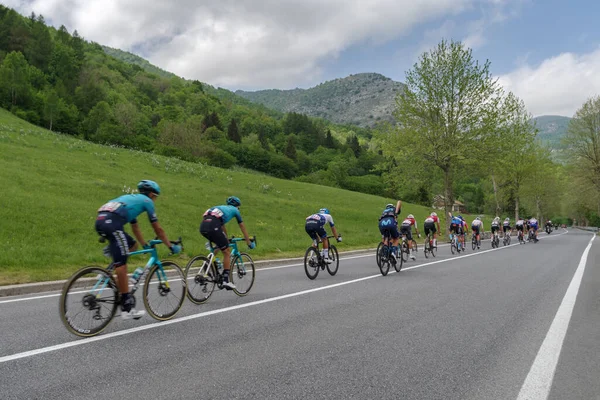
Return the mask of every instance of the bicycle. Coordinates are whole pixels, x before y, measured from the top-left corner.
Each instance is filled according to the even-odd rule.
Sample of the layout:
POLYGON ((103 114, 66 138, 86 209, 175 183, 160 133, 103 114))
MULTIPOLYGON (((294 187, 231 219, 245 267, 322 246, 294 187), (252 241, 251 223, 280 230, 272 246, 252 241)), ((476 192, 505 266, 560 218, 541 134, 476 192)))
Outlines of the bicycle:
MULTIPOLYGON (((408 245, 408 240, 406 236, 407 235, 402 235, 401 253, 401 257, 403 260, 403 262, 407 262, 410 254, 410 249, 408 245)), ((413 239, 411 239, 412 243, 412 247, 416 253, 418 251, 418 247, 417 242, 413 239)))
MULTIPOLYGON (((63 286, 59 301, 59 311, 62 322, 70 332, 78 336, 85 337, 94 336, 102 332, 114 317, 117 307, 121 302, 121 297, 113 273, 115 268, 112 262, 107 268, 96 266, 85 267, 74 273, 63 286), (83 307, 75 311, 71 311, 78 305, 83 307), (83 326, 87 322, 91 326, 83 326)), ((147 274, 143 288, 144 305, 149 314, 154 318, 162 321, 170 319, 179 311, 185 298, 186 284, 182 269, 175 262, 166 260, 160 261, 155 246, 163 242, 156 239, 149 241, 150 248, 130 252, 128 256, 144 254, 149 254, 150 258, 142 271, 134 273, 130 279, 132 287, 130 292, 135 305, 135 299, 133 295, 138 289, 138 285, 147 274), (157 300, 155 305, 152 294, 157 294, 157 300)), ((182 245, 181 237, 178 241, 170 241, 174 244, 182 245)), ((102 236, 99 241, 103 243, 107 240, 102 236)))
MULTIPOLYGON (((328 272, 332 277, 337 273, 339 266, 339 257, 337 249, 329 239, 329 258, 332 262, 327 264, 321 254, 319 247, 320 239, 318 242, 314 241, 312 245, 306 250, 304 258, 304 267, 306 275, 310 280, 314 280, 317 276, 320 270, 325 270, 326 267, 328 272)), ((328 239, 335 238, 335 236, 327 236, 328 239)))
POLYGON ((451 246, 450 246, 452 255, 453 254, 458 253, 460 253, 462 249, 464 252, 464 249, 463 249, 457 234, 450 234, 451 236, 451 246))
POLYGON ((535 235, 535 231, 534 233, 533 229, 530 229, 528 233, 528 236, 527 241, 530 242, 532 241, 537 244, 538 240, 535 235))
POLYGON ((498 248, 499 246, 499 236, 498 232, 494 232, 492 238, 491 245, 492 243, 492 248, 498 248))
POLYGON ((524 244, 526 243, 524 238, 524 234, 522 230, 518 230, 518 234, 517 235, 519 243, 520 244, 524 244))
MULTIPOLYGON (((209 299, 214 290, 215 286, 220 290, 224 289, 223 282, 223 266, 221 262, 217 262, 215 254, 216 248, 213 247, 211 242, 206 242, 206 248, 209 252, 208 256, 198 255, 192 258, 187 264, 185 268, 185 275, 187 283, 187 295, 191 302, 195 304, 203 304, 209 299)), ((244 238, 237 238, 233 236, 229 239, 229 245, 231 252, 229 280, 235 285, 233 292, 239 296, 243 296, 247 295, 253 286, 255 279, 255 266, 253 260, 250 255, 239 251, 237 246, 237 242, 245 240, 244 238)), ((252 236, 251 241, 256 243, 256 237, 252 236)))
POLYGON ((436 253, 436 248, 433 244, 433 235, 427 233, 426 238, 424 245, 424 254, 425 258, 428 258, 428 253, 432 255, 432 257, 436 258, 435 251, 436 253))
POLYGON ((511 241, 510 231, 508 231, 504 233, 503 241, 503 245, 506 246, 510 245, 511 241))
POLYGON ((385 276, 389 273, 390 264, 393 264, 396 272, 400 272, 403 264, 403 260, 401 256, 396 258, 392 257, 393 247, 393 240, 388 230, 383 239, 378 245, 376 255, 377 264, 383 276, 385 276), (384 244, 385 241, 388 244, 384 244))
MULTIPOLYGON (((474 232, 472 235, 472 250, 476 250, 475 249, 480 247, 481 245, 481 238, 480 236, 478 240, 477 237, 477 236, 474 232)), ((483 233, 484 232, 480 233, 483 234, 483 233)))

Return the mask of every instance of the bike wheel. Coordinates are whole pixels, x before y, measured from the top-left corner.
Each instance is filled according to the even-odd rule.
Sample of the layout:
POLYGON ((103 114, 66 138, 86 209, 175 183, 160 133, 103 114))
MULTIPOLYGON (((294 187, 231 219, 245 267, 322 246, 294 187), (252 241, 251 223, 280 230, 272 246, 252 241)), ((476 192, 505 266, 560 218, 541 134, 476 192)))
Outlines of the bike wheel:
POLYGON ((404 241, 401 246, 401 258, 404 260, 402 261, 407 263, 410 252, 410 250, 408 246, 408 243, 404 241))
POLYGON ((306 275, 309 279, 313 280, 317 277, 320 268, 319 257, 318 249, 313 247, 309 247, 306 251, 304 259, 304 267, 306 275))
POLYGON ((434 246, 432 240, 430 243, 430 253, 435 259, 436 255, 436 247, 434 246))
POLYGON ((509 234, 507 237, 507 245, 510 245, 511 243, 511 238, 509 234))
POLYGON ((339 255, 337 249, 334 245, 330 245, 329 252, 329 257, 332 262, 326 265, 328 273, 332 276, 333 276, 337 273, 339 266, 339 255))
POLYGON ((195 304, 204 304, 209 298, 214 290, 217 279, 217 273, 214 265, 209 265, 209 259, 204 256, 196 256, 187 263, 185 270, 187 293, 187 295, 190 301, 195 304))
POLYGON ((396 272, 400 272, 402 268, 403 264, 403 258, 401 257, 397 257, 396 259, 392 258, 391 254, 393 251, 392 246, 389 246, 388 248, 390 255, 390 261, 394 266, 394 270, 395 268, 396 272))
POLYGON ((472 240, 472 250, 475 250, 477 246, 477 241, 476 237, 473 237, 472 240))
POLYGON ((383 276, 385 276, 389 273, 391 254, 391 247, 387 245, 384 245, 380 247, 378 245, 378 253, 377 257, 379 261, 378 266, 383 276))
POLYGON ((378 245, 376 252, 376 261, 379 268, 381 264, 381 259, 380 255, 381 249, 384 245, 385 246, 383 242, 380 242, 378 245))
POLYGON ((184 273, 179 265, 174 262, 166 260, 167 261, 161 261, 162 267, 156 263, 150 270, 148 276, 145 281, 143 291, 145 307, 150 315, 154 318, 162 321, 170 319, 178 312, 181 307, 186 296, 186 279, 184 273))
POLYGON ((450 247, 451 251, 452 254, 454 255, 457 251, 457 247, 455 243, 453 242, 452 242, 450 247))
POLYGON ((412 243, 412 248, 413 248, 415 253, 418 252, 418 245, 417 243, 413 238, 412 243))
POLYGON ((61 319, 67 330, 78 336, 87 337, 96 335, 103 331, 113 318, 120 300, 119 294, 116 283, 111 273, 100 267, 92 266, 80 269, 64 284, 59 301, 59 311, 61 319))
POLYGON ((254 262, 248 253, 241 253, 233 258, 230 268, 230 280, 236 287, 233 291, 239 296, 245 296, 251 289, 255 280, 255 269, 254 262))
POLYGON ((428 253, 430 250, 430 248, 429 239, 427 238, 424 244, 423 252, 426 259, 427 257, 428 259, 428 253))

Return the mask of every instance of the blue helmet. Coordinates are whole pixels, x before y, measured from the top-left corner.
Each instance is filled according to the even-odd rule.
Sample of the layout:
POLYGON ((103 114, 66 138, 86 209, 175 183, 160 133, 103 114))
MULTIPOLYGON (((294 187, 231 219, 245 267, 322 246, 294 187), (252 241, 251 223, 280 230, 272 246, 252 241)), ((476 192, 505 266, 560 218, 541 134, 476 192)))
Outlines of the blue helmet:
POLYGON ((463 221, 464 221, 464 217, 463 219, 462 215, 458 215, 458 218, 462 220, 463 221))
POLYGON ((227 198, 226 203, 228 205, 236 207, 240 207, 241 206, 241 202, 239 198, 235 196, 231 196, 227 198))
POLYGON ((329 210, 326 208, 321 208, 319 211, 320 214, 330 214, 329 210))
POLYGON ((160 195, 160 189, 159 185, 155 182, 151 180, 143 180, 138 183, 137 187, 139 192, 143 194, 153 193, 157 195, 160 195))

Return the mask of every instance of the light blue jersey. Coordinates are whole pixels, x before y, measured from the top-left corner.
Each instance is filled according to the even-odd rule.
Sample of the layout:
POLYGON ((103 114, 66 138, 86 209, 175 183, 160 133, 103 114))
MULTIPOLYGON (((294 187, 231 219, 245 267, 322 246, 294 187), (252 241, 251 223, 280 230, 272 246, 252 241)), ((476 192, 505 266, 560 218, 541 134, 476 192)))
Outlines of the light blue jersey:
POLYGON ((221 206, 216 206, 209 209, 203 214, 205 215, 210 214, 222 220, 223 224, 225 224, 235 217, 239 225, 242 221, 243 223, 242 218, 240 213, 237 207, 232 206, 228 205, 219 205, 221 206))
POLYGON ((137 223, 137 218, 141 213, 146 212, 151 223, 158 221, 155 211, 154 203, 149 197, 143 194, 127 194, 112 200, 102 206, 97 212, 111 212, 119 215, 128 223, 137 223))

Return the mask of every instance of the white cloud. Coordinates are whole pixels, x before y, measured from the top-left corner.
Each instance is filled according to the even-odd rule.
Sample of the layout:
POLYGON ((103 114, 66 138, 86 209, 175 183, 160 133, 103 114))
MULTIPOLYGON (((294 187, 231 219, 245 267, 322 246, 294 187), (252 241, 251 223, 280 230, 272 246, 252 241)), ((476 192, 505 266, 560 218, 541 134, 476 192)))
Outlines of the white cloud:
POLYGON ((341 51, 353 45, 364 43, 382 43, 410 32, 414 27, 426 22, 457 15, 476 6, 490 5, 496 7, 499 0, 329 0, 203 0, 125 0, 6 0, 7 6, 15 8, 24 15, 33 11, 42 15, 55 26, 63 24, 71 31, 75 29, 88 40, 129 51, 143 51, 143 56, 156 65, 185 77, 227 87, 274 87, 285 88, 317 83, 321 64, 338 56, 341 51))
POLYGON ((534 116, 545 115, 555 115, 572 116, 579 107, 589 98, 600 94, 600 48, 592 52, 579 55, 571 53, 564 53, 545 60, 537 66, 524 65, 509 73, 500 77, 499 81, 504 87, 523 99, 528 109, 534 116))

